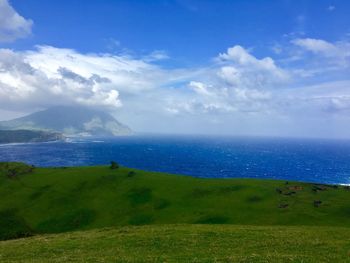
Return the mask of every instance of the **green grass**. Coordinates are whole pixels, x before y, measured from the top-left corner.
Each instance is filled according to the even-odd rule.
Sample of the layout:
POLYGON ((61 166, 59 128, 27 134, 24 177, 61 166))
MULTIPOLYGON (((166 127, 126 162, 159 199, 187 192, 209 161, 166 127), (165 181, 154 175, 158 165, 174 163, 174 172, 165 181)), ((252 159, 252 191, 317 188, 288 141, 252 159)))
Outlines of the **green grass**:
POLYGON ((350 227, 350 190, 345 187, 322 186, 310 184, 269 180, 241 179, 204 179, 135 170, 127 168, 111 169, 107 166, 62 168, 34 168, 18 163, 1 163, 0 168, 0 239, 15 238, 40 233, 56 233, 77 230, 84 230, 105 227, 153 224, 226 224, 249 225, 290 225, 335 226, 350 227), (314 205, 314 201, 323 201, 319 206, 314 205), (130 176, 131 171, 135 172, 130 176))
POLYGON ((350 262, 350 188, 343 186, 331 186, 271 180, 239 179, 204 179, 142 171, 122 167, 112 170, 108 166, 59 168, 35 168, 19 163, 0 163, 0 241, 0 255, 0 262, 64 262, 251 262, 350 262))
POLYGON ((123 227, 56 234, 47 234, 29 238, 5 241, 0 241, 0 262, 30 262, 34 263, 45 262, 192 262, 302 262, 350 262, 350 229, 337 227, 246 226, 224 225, 152 225, 137 227, 123 227))

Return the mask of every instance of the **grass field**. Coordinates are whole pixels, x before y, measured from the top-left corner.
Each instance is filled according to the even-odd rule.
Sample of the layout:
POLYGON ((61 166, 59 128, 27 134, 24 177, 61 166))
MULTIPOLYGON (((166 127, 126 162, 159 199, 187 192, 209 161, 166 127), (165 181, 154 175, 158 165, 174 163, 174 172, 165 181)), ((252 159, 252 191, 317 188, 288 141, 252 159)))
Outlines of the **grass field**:
POLYGON ((312 262, 316 263, 325 262, 350 262, 350 229, 335 227, 297 227, 210 225, 153 225, 151 226, 127 227, 82 231, 69 233, 44 235, 29 238, 5 241, 0 241, 0 262, 31 262, 35 263, 44 262, 250 262, 312 262))
POLYGON ((350 188, 343 186, 331 186, 270 180, 236 179, 203 179, 142 171, 126 168, 111 169, 107 166, 63 168, 35 168, 19 163, 0 163, 0 239, 5 240, 0 242, 0 261, 45 262, 48 256, 52 261, 68 261, 72 259, 83 262, 109 262, 119 258, 123 261, 145 261, 175 262, 190 258, 195 262, 227 261, 248 262, 350 262, 349 254, 350 224, 350 188), (6 240, 32 235, 36 236, 17 240, 6 240), (46 235, 49 233, 59 233, 54 235, 46 235))

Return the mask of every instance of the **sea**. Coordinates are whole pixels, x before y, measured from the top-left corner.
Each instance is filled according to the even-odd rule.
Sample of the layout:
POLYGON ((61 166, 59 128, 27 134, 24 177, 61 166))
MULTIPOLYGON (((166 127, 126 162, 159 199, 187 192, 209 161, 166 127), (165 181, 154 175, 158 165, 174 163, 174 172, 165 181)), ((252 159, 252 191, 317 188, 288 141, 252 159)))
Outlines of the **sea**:
POLYGON ((19 161, 43 167, 107 165, 113 160, 124 166, 151 171, 156 171, 189 176, 208 178, 260 178, 319 183, 326 184, 350 184, 350 140, 312 139, 303 139, 256 137, 193 136, 149 135, 137 135, 132 136, 109 138, 75 138, 62 142, 35 143, 19 144, 0 144, 0 161, 19 161))

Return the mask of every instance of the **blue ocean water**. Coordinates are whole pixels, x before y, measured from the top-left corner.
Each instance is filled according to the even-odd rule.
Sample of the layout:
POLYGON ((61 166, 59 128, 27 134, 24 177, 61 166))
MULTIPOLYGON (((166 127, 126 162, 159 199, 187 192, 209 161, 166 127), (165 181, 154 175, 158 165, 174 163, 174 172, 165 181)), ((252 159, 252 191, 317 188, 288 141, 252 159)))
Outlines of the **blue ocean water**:
POLYGON ((94 139, 74 140, 70 142, 61 142, 26 144, 16 144, 0 145, 0 161, 21 161, 40 166, 70 166, 108 164, 112 159, 125 166, 152 171, 157 171, 201 177, 220 178, 246 177, 251 178, 266 178, 335 184, 350 184, 350 141, 344 140, 261 138, 186 136, 132 136, 109 139, 94 139))

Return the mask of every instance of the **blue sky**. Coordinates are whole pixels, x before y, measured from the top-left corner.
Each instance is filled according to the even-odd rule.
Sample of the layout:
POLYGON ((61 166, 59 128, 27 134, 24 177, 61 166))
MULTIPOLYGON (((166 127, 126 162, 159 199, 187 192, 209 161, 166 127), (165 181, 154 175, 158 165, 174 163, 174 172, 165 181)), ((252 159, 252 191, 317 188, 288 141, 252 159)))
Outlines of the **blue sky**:
POLYGON ((285 35, 292 33, 303 33, 309 37, 331 41, 337 41, 345 37, 344 33, 350 32, 350 24, 349 19, 350 5, 349 1, 288 1, 284 0, 266 1, 227 0, 215 1, 125 1, 105 0, 95 1, 63 0, 59 1, 21 0, 10 1, 17 11, 25 17, 31 18, 35 23, 30 37, 12 44, 8 47, 23 49, 31 48, 38 43, 60 47, 73 48, 82 52, 110 52, 113 40, 121 44, 114 51, 123 48, 139 53, 149 53, 155 50, 166 50, 174 59, 173 63, 182 63, 186 65, 196 65, 207 62, 213 57, 234 44, 239 44, 245 47, 254 48, 255 56, 266 56, 271 53, 270 46, 276 43, 282 43, 289 40, 285 35))
POLYGON ((0 119, 7 119, 58 104, 75 104, 106 109, 137 131, 176 133, 213 133, 241 135, 300 136, 331 137, 350 137, 350 37, 350 1, 309 1, 284 0, 276 1, 187 1, 183 0, 173 1, 84 1, 0 0, 0 80, 0 119))

